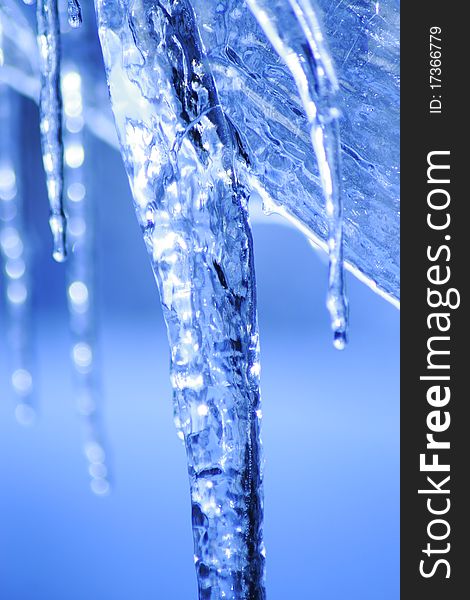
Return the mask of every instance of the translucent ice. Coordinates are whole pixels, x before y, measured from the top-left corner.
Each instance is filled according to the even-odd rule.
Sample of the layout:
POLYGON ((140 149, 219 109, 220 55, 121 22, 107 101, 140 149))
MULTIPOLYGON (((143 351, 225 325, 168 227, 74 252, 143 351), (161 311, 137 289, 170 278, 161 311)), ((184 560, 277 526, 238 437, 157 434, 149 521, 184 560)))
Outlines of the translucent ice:
MULTIPOLYGON (((176 423, 187 450, 191 492, 196 566, 200 599, 264 599, 264 549, 262 539, 262 503, 259 430, 258 340, 252 242, 247 213, 248 197, 260 196, 266 212, 279 212, 330 255, 329 307, 339 348, 345 341, 347 309, 343 293, 342 258, 353 273, 397 305, 399 297, 399 118, 399 0, 337 0, 219 0, 96 0, 100 36, 119 143, 115 137, 102 91, 104 79, 95 59, 86 61, 92 84, 83 106, 84 125, 107 142, 120 147, 133 192, 135 207, 157 280, 168 330, 176 423)), ((26 19, 8 17, 19 10, 8 0, 0 0, 0 21, 3 31, 0 77, 22 92, 36 99, 41 86, 42 132, 53 214, 58 216, 56 233, 64 233, 60 163, 60 95, 57 91, 58 62, 44 63, 59 58, 57 14, 45 12, 41 31, 53 33, 42 46, 40 87, 38 61, 28 55, 31 30, 26 19)), ((92 36, 79 45, 80 56, 97 56, 92 36)), ((84 288, 78 284, 69 291, 78 304, 86 301, 84 288)), ((37 6, 54 6, 55 0, 41 0, 37 6)), ((79 276, 69 283, 85 284, 79 276)))
POLYGON ((50 225, 53 236, 53 257, 59 262, 63 262, 66 257, 66 222, 63 203, 63 152, 62 129, 62 102, 60 86, 60 30, 57 0, 38 0, 37 7, 38 40, 41 74, 40 99, 40 125, 44 167, 46 175, 48 194, 50 206, 50 225))
MULTIPOLYGON (((341 147, 344 247, 346 266, 374 289, 397 304, 399 295, 399 0, 386 0, 380 3, 363 0, 349 2, 321 0, 317 4, 324 41, 323 51, 329 51, 339 86, 334 99, 341 113, 339 120, 341 147)), ((247 3, 237 0, 212 1, 194 0, 199 27, 218 89, 220 102, 239 139, 240 155, 249 165, 250 184, 261 196, 267 210, 281 213, 297 226, 319 246, 328 251, 328 223, 317 161, 312 149, 309 123, 294 79, 287 65, 264 34, 247 3)), ((311 2, 284 2, 263 2, 270 7, 297 4, 305 6, 311 2)))
POLYGON ((258 340, 251 232, 247 220, 247 192, 239 180, 234 155, 236 140, 222 112, 211 71, 208 67, 190 4, 184 0, 161 3, 145 0, 97 1, 97 9, 100 35, 118 134, 139 220, 159 287, 169 337, 176 423, 186 446, 191 489, 195 557, 200 599, 263 599, 264 556, 261 529, 262 505, 259 434, 258 340))
POLYGON ((78 0, 68 0, 68 21, 71 27, 76 28, 80 26, 82 22, 82 13, 80 4, 78 0))
POLYGON ((344 290, 343 261, 342 208, 340 158, 340 144, 338 124, 339 112, 336 105, 335 97, 337 90, 337 83, 330 57, 324 46, 323 35, 314 8, 309 0, 246 0, 262 29, 294 79, 310 129, 311 142, 315 153, 325 205, 325 209, 328 227, 327 245, 329 254, 329 285, 327 305, 330 312, 335 345, 339 350, 345 347, 347 331, 347 303, 344 290))
MULTIPOLYGON (((332 2, 328 0, 317 0, 320 26, 340 85, 336 97, 341 114, 340 120, 343 205, 344 252, 346 268, 396 305, 399 300, 399 0, 332 2)), ((240 157, 249 163, 249 186, 261 196, 267 210, 280 212, 298 227, 320 247, 327 251, 327 219, 316 161, 312 151, 308 123, 292 76, 266 37, 246 4, 241 0, 210 1, 194 0, 193 5, 209 63, 217 86, 219 100, 236 134, 240 157)), ((0 79, 37 101, 39 86, 38 59, 31 46, 34 35, 28 23, 13 0, 0 0, 0 18, 4 33, 3 66, 0 70, 0 79)), ((117 145, 103 93, 103 81, 92 36, 85 43, 80 41, 80 51, 89 57, 88 68, 95 81, 87 100, 86 126, 105 142, 117 145)), ((87 0, 81 4, 87 6, 91 0, 87 0)))

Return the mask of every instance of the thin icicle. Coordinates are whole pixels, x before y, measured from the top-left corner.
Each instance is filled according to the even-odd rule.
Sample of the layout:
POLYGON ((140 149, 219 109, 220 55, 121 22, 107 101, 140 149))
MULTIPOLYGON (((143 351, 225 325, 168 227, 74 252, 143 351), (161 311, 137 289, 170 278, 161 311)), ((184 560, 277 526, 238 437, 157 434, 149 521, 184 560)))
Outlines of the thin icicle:
POLYGON ((38 0, 37 7, 38 40, 41 71, 40 111, 40 125, 44 167, 46 174, 48 195, 50 206, 50 217, 49 221, 53 237, 53 257, 58 262, 63 262, 66 258, 66 221, 63 202, 63 152, 62 129, 62 101, 60 87, 60 33, 57 0, 38 0))
POLYGON ((68 5, 67 9, 68 13, 68 21, 69 25, 73 28, 77 28, 81 26, 82 22, 82 13, 80 4, 78 0, 68 0, 68 5))
POLYGON ((0 83, 0 171, 0 253, 5 286, 6 309, 5 313, 6 337, 8 345, 9 369, 11 384, 16 400, 15 416, 20 424, 27 425, 34 421, 35 411, 32 404, 33 380, 31 362, 31 294, 29 279, 26 243, 27 239, 24 230, 24 221, 19 172, 20 140, 21 136, 19 129, 21 118, 18 105, 19 97, 14 98, 12 92, 0 83))
POLYGON ((110 488, 105 446, 101 429, 99 411, 101 400, 99 374, 96 368, 96 355, 94 297, 94 250, 86 172, 87 162, 84 139, 83 98, 83 81, 77 66, 70 66, 64 70, 62 82, 62 91, 65 119, 64 135, 65 155, 65 182, 69 203, 67 236, 70 247, 70 256, 67 266, 67 293, 71 330, 73 338, 71 354, 75 373, 75 384, 78 412, 82 419, 85 432, 85 453, 88 463, 91 490, 98 495, 106 495, 110 488))
POLYGON ((329 276, 329 285, 327 305, 331 318, 335 348, 343 349, 347 340, 348 311, 344 288, 340 153, 340 142, 338 124, 339 111, 335 107, 334 96, 337 86, 335 75, 312 4, 310 0, 291 0, 287 3, 283 0, 247 0, 248 5, 276 51, 286 64, 292 74, 311 128, 310 137, 316 155, 325 202, 328 226, 329 276))

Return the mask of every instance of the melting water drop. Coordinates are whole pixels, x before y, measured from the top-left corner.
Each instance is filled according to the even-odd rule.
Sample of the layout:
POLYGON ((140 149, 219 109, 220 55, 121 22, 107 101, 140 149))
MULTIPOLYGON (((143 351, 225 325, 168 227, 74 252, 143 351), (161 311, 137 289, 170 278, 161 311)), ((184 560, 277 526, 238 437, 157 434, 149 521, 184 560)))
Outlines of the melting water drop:
POLYGON ((324 197, 328 224, 329 278, 329 286, 327 304, 334 334, 334 347, 343 350, 347 341, 348 311, 344 287, 341 185, 340 158, 340 140, 337 120, 339 113, 334 104, 334 97, 337 87, 336 77, 328 54, 324 47, 323 37, 311 0, 291 0, 287 3, 283 0, 246 0, 261 27, 276 51, 286 64, 294 80, 311 128, 311 141, 316 155, 324 197))
POLYGON ((60 263, 65 262, 67 257, 66 246, 66 219, 64 214, 51 214, 49 221, 50 228, 53 236, 53 257, 56 262, 60 263))
POLYGON ((333 343, 335 348, 339 350, 343 350, 345 347, 347 343, 347 339, 346 334, 344 331, 339 330, 334 332, 334 341, 333 343))
POLYGON ((61 59, 59 18, 57 0, 38 0, 37 7, 38 42, 41 73, 40 104, 40 127, 43 158, 50 208, 50 217, 49 222, 53 237, 53 257, 58 262, 63 262, 66 258, 66 219, 64 211, 63 194, 63 155, 64 157, 62 134, 62 100, 60 86, 60 65, 61 59))

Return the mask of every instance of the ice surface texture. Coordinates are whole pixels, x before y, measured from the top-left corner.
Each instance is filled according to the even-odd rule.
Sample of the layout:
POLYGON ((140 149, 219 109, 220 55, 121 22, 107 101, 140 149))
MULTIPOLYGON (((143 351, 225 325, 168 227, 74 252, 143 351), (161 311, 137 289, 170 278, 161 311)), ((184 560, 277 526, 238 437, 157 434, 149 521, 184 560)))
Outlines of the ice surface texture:
MULTIPOLYGON (((356 273, 368 277, 370 284, 397 300, 399 295, 399 1, 374 2, 363 0, 352 2, 321 0, 320 4, 325 42, 330 50, 339 85, 335 98, 341 113, 340 119, 345 249, 345 259, 356 273)), ((288 27, 288 8, 293 4, 311 4, 307 2, 255 2, 194 0, 200 28, 217 84, 221 103, 228 117, 236 127, 252 173, 270 198, 265 198, 268 208, 286 213, 326 248, 328 226, 316 157, 312 151, 308 120, 291 74, 269 40, 265 38, 247 4, 269 7, 271 11, 283 9, 279 29, 288 27)))
MULTIPOLYGON (((339 84, 336 100, 340 111, 344 246, 346 266, 373 288, 396 304, 400 296, 399 285, 399 0, 375 2, 368 0, 343 1, 317 0, 319 19, 339 84)), ((243 0, 229 0, 218 2, 195 0, 196 17, 223 110, 235 127, 250 168, 250 183, 264 198, 267 208, 276 209, 292 220, 321 247, 327 250, 327 219, 315 156, 312 149, 308 123, 293 79, 285 63, 280 59, 243 0)), ((0 69, 0 78, 19 91, 37 100, 39 87, 38 59, 34 49, 34 36, 17 3, 12 0, 0 0, 0 19, 3 29, 3 65, 0 69)), ((86 54, 88 67, 95 80, 87 99, 86 126, 107 143, 115 144, 107 105, 104 100, 102 76, 91 39, 75 49, 77 54, 86 54)), ((81 4, 87 9, 91 0, 87 0, 81 4)))
MULTIPOLYGON (((247 212, 248 196, 259 194, 267 211, 281 212, 311 239, 331 254, 329 308, 340 347, 344 339, 347 312, 342 291, 342 232, 347 266, 379 292, 396 303, 399 297, 398 109, 399 105, 398 1, 374 2, 359 0, 350 2, 319 0, 317 8, 308 0, 118 0, 96 0, 99 30, 119 142, 133 192, 135 207, 160 291, 170 345, 176 424, 187 449, 191 491, 196 565, 200 598, 264 599, 264 551, 262 539, 262 482, 259 434, 258 340, 252 244, 247 212), (341 227, 341 198, 344 220, 341 227)), ((28 22, 4 18, 16 10, 10 0, 0 0, 0 16, 4 33, 3 60, 7 81, 24 93, 37 97, 38 68, 33 58, 23 55, 31 37, 28 22), (24 43, 14 33, 21 27, 24 43)), ((43 108, 42 115, 54 115, 43 129, 44 156, 60 157, 60 98, 57 91, 57 65, 43 63, 58 56, 58 52, 41 56, 43 108)), ((90 86, 84 114, 86 124, 98 135, 114 144, 99 86, 90 86)), ((57 18, 41 25, 52 34, 48 48, 58 48, 57 18)), ((61 183, 60 162, 52 162, 48 180, 61 183)), ((52 186, 53 209, 60 215, 59 190, 52 186)), ((54 7, 54 1, 39 0, 38 16, 42 19, 41 6, 54 7)))
POLYGON ((246 192, 235 171, 233 136, 222 111, 211 73, 206 63, 191 6, 184 0, 162 3, 145 0, 97 0, 97 10, 100 35, 118 134, 134 197, 136 211, 159 287, 169 337, 176 423, 186 444, 191 493, 196 567, 200 599, 226 599, 263 598, 264 555, 261 532, 262 508, 259 435, 258 340, 251 232, 247 220, 246 192))
POLYGON ((44 169, 46 174, 48 195, 50 206, 50 225, 54 242, 53 256, 59 262, 63 262, 66 257, 66 223, 63 199, 63 181, 64 177, 63 156, 62 125, 62 102, 60 86, 60 30, 57 0, 37 0, 37 11, 38 40, 41 74, 40 99, 40 124, 44 169))
POLYGON ((120 143, 132 187, 137 212, 159 287, 170 340, 176 421, 186 444, 191 485, 195 555, 200 598, 263 598, 264 553, 261 532, 262 511, 258 424, 259 407, 257 339, 252 248, 245 203, 250 189, 259 191, 268 209, 284 211, 319 240, 326 240, 333 260, 330 270, 330 304, 339 347, 346 330, 346 309, 342 292, 341 213, 341 183, 347 196, 347 250, 356 269, 367 263, 365 273, 391 296, 398 298, 396 238, 397 159, 384 144, 357 145, 353 131, 369 119, 369 130, 383 128, 390 116, 376 96, 381 84, 393 91, 391 102, 397 102, 396 63, 383 66, 386 58, 374 53, 372 43, 388 22, 379 15, 380 5, 348 6, 343 19, 356 20, 341 67, 352 81, 340 79, 339 89, 317 25, 309 30, 297 13, 312 6, 306 2, 221 2, 170 0, 163 2, 147 0, 97 1, 99 29, 120 143), (339 143, 336 102, 353 118, 339 143), (382 218, 372 222, 368 201, 382 201, 382 218), (368 62, 375 78, 360 74, 368 62), (343 182, 340 170, 340 149, 344 159, 343 182), (366 242, 357 228, 366 225, 366 242))
POLYGON ((69 25, 73 28, 77 28, 81 25, 82 21, 82 15, 81 8, 80 4, 78 0, 68 0, 68 19, 69 25))
POLYGON ((347 305, 344 287, 343 263, 342 207, 339 132, 337 122, 339 114, 334 96, 337 90, 337 82, 328 52, 324 48, 323 34, 318 24, 317 17, 310 0, 247 0, 247 3, 272 46, 288 68, 294 80, 309 126, 311 143, 315 153, 321 187, 323 193, 328 230, 327 235, 327 244, 329 255, 329 285, 327 303, 330 314, 335 346, 339 349, 343 349, 346 342, 347 328, 347 305))

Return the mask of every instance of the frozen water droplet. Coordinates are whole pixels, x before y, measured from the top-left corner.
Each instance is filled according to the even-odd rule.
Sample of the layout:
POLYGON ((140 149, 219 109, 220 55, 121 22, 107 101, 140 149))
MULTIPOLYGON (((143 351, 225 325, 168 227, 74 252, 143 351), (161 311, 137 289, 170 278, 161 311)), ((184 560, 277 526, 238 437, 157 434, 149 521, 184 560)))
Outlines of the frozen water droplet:
POLYGON ((63 263, 67 258, 65 234, 66 224, 65 216, 58 214, 52 214, 49 220, 51 231, 53 235, 53 257, 56 262, 63 263))
POLYGON ((347 337, 345 332, 343 331, 336 331, 334 334, 334 341, 333 343, 335 348, 339 350, 343 350, 345 347, 347 343, 347 337))
POLYGON ((58 263, 62 263, 66 261, 67 257, 65 250, 64 243, 63 245, 62 240, 60 243, 54 244, 53 255, 53 259, 58 263))

